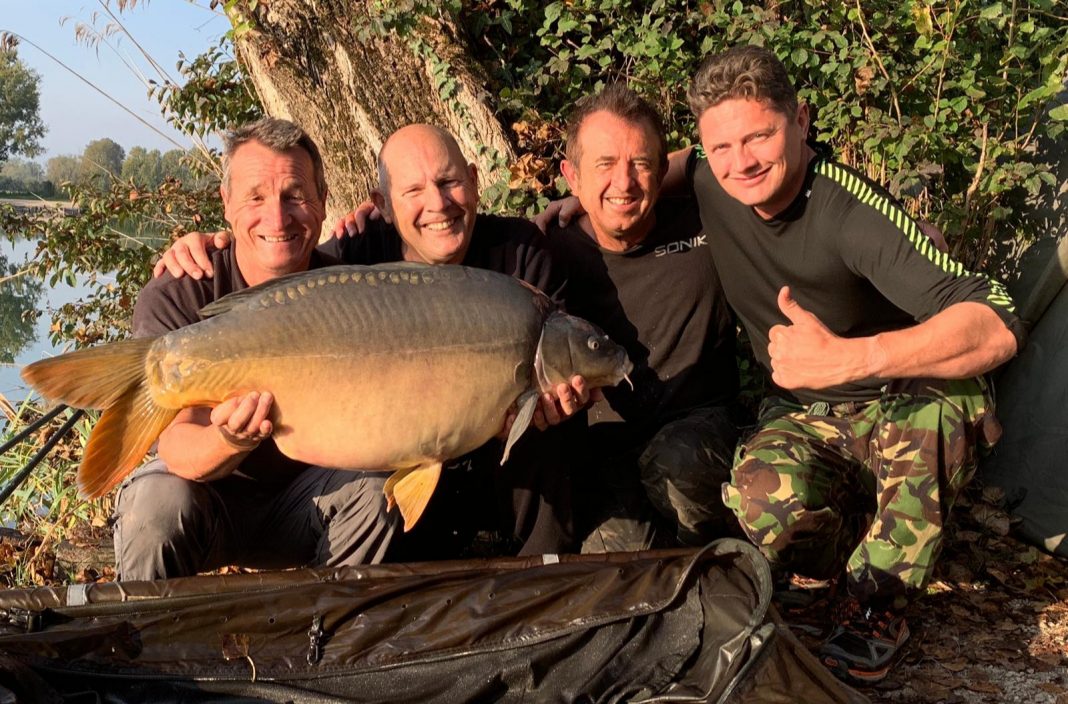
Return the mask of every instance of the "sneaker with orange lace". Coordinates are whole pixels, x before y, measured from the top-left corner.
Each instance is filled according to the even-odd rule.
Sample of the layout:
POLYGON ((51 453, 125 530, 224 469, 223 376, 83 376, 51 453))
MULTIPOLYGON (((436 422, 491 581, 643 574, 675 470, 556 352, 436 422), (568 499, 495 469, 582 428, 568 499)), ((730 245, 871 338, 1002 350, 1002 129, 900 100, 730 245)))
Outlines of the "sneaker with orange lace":
POLYGON ((849 598, 838 610, 838 625, 819 649, 820 659, 835 675, 844 680, 862 683, 872 683, 880 681, 887 675, 899 652, 910 635, 905 617, 896 611, 877 610, 849 598))

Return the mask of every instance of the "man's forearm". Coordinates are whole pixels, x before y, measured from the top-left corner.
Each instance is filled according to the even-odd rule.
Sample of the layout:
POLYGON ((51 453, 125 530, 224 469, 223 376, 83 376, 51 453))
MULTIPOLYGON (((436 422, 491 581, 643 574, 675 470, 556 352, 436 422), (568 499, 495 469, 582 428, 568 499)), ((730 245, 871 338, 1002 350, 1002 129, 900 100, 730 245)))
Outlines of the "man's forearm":
POLYGON ((688 181, 686 171, 687 163, 691 152, 694 147, 691 146, 671 152, 668 156, 668 166, 660 188, 660 195, 670 197, 680 197, 688 195, 688 181))
POLYGON ((924 322, 907 329, 879 334, 874 337, 874 342, 882 353, 871 355, 873 367, 869 376, 879 378, 929 377, 950 379, 972 377, 989 371, 1015 356, 1017 349, 1017 339, 998 315, 986 305, 974 301, 955 304, 924 322))
MULTIPOLYGON (((207 481, 220 478, 232 472, 250 452, 252 448, 241 448, 227 442, 216 426, 210 424, 204 425, 199 415, 190 413, 183 418, 179 417, 161 434, 158 447, 158 455, 166 464, 170 472, 187 479, 199 481, 207 481)), ((210 413, 207 409, 186 409, 183 414, 195 410, 210 413)))

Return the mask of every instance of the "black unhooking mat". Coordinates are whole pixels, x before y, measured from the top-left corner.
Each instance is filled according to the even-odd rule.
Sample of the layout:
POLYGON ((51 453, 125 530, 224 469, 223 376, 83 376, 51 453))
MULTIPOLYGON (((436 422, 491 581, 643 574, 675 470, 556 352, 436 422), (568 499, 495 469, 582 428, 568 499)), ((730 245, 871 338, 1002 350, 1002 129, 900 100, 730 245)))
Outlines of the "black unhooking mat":
POLYGON ((766 562, 750 545, 725 539, 700 550, 399 565, 296 571, 0 591, 0 702, 536 702, 862 702, 867 700, 833 678, 769 611, 770 578, 766 562))

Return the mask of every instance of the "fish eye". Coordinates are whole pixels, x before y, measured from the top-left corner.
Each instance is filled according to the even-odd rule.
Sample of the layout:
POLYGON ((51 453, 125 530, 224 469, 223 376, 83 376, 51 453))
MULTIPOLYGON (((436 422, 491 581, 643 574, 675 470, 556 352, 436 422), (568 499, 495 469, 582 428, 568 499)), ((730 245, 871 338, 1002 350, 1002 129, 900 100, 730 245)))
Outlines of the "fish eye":
POLYGON ((597 351, 600 347, 600 341, 596 338, 592 337, 589 338, 587 343, 590 350, 597 351))

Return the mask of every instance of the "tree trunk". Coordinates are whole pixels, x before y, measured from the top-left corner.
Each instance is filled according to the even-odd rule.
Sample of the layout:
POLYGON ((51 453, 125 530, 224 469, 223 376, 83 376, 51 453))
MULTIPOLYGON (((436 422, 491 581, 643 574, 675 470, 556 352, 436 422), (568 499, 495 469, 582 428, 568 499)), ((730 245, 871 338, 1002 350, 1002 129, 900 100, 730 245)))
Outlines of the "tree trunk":
POLYGON ((402 37, 392 34, 383 38, 369 28, 367 7, 372 0, 345 2, 334 0, 274 0, 260 3, 251 17, 253 28, 236 39, 239 60, 249 74, 267 113, 299 123, 318 144, 323 154, 330 191, 327 226, 366 198, 377 183, 375 160, 385 138, 397 128, 413 122, 429 122, 451 130, 468 159, 477 164, 482 185, 508 176, 501 169, 514 160, 515 152, 505 130, 491 108, 478 65, 470 60, 451 18, 420 19, 419 26, 402 37), (444 98, 434 80, 442 81, 441 60, 447 62, 450 94, 444 98), (422 53, 413 47, 415 38, 424 42, 422 53))

